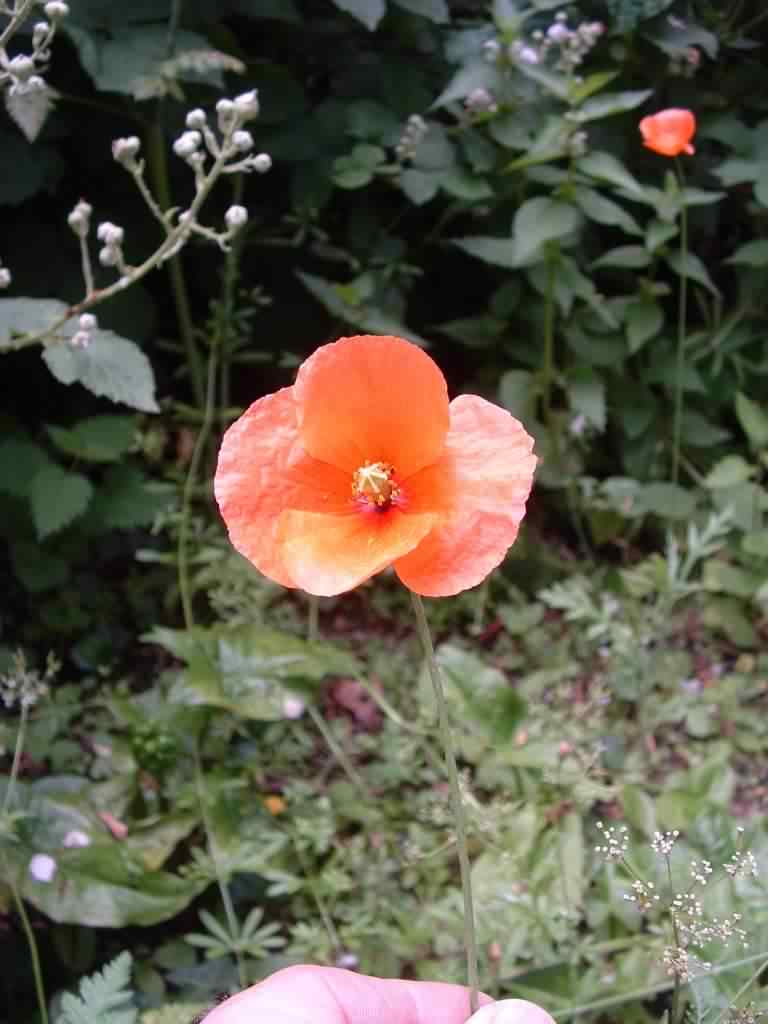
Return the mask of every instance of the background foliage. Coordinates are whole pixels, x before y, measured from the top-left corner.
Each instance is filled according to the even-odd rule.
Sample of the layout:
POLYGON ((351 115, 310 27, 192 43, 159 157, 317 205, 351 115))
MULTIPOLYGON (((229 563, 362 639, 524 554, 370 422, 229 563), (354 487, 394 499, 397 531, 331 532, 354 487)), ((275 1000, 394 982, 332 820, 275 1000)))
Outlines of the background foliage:
MULTIPOLYGON (((768 266, 768 103, 755 84, 765 75, 768 16, 742 0, 608 0, 566 5, 543 0, 184 0, 71 0, 44 73, 55 103, 32 139, 10 105, 0 124, 1 259, 14 276, 0 307, 0 515, 2 523, 0 646, 7 694, 42 677, 49 650, 62 662, 45 698, 30 710, 19 780, 1 824, 2 872, 30 906, 51 996, 130 949, 79 993, 53 999, 54 1020, 172 1021, 171 1000, 190 1008, 284 964, 307 959, 422 977, 461 977, 460 903, 432 720, 404 599, 385 578, 319 608, 324 642, 305 639, 303 600, 265 582, 230 550, 211 502, 210 481, 219 432, 252 399, 286 383, 311 349, 346 332, 397 333, 429 347, 453 389, 482 392, 526 421, 542 459, 525 532, 504 569, 483 589, 431 608, 459 730, 471 817, 487 987, 534 998, 563 1015, 620 1011, 622 1021, 660 1020, 672 984, 661 959, 670 939, 669 898, 685 886, 692 857, 723 865, 747 847, 765 865, 766 661, 768 586, 768 425, 765 273, 768 266), (44 345, 25 342, 83 297, 78 245, 66 217, 80 198, 126 231, 126 260, 140 264, 159 230, 130 177, 111 158, 114 138, 139 135, 149 184, 163 208, 190 203, 193 176, 172 150, 189 110, 258 87, 261 111, 251 130, 273 171, 220 181, 208 202, 215 222, 234 201, 247 206, 250 220, 227 255, 197 238, 174 261, 96 308, 98 326, 87 348, 73 348, 74 319, 44 345), (656 871, 648 844, 657 830, 683 831, 661 906, 644 915, 624 897, 632 878, 594 854, 598 819, 628 824, 634 866, 647 879, 656 871), (696 154, 677 163, 641 148, 638 119, 663 107, 689 107, 697 116, 696 154), (38 852, 56 858, 56 880, 42 883, 27 868, 38 852), (62 845, 76 831, 89 845, 62 845)), ((749 908, 750 950, 715 942, 698 952, 716 967, 690 987, 691 1019, 715 1024, 735 997, 768 1007, 757 980, 766 952, 764 881, 722 874, 704 900, 715 917, 749 908)), ((8 884, 0 883, 0 913, 14 967, 2 976, 9 1005, 33 1004, 31 970, 8 884)), ((8 779, 20 718, 12 699, 0 728, 8 779)), ((31 24, 12 41, 10 53, 28 51, 31 24)), ((97 288, 115 278, 100 267, 97 288)))

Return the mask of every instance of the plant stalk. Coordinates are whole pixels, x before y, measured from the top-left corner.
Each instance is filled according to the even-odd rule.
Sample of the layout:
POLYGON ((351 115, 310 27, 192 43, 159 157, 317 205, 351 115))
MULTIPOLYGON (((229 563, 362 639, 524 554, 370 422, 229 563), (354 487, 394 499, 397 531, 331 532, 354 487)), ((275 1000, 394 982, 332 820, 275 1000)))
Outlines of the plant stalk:
POLYGON ((684 179, 681 164, 676 160, 678 184, 681 196, 680 227, 680 253, 681 257, 677 339, 674 396, 672 472, 672 483, 678 483, 679 474, 683 405, 683 377, 685 366, 685 354, 687 307, 687 262, 688 240, 687 210, 684 199, 684 179))
POLYGON ((467 834, 467 828, 446 698, 440 670, 436 660, 434 648, 423 602, 418 594, 410 592, 416 619, 417 627, 432 684, 439 715, 439 724, 450 788, 452 808, 454 817, 464 908, 464 931, 470 1006, 470 1014, 474 1014, 478 1008, 479 982, 478 958, 467 834))

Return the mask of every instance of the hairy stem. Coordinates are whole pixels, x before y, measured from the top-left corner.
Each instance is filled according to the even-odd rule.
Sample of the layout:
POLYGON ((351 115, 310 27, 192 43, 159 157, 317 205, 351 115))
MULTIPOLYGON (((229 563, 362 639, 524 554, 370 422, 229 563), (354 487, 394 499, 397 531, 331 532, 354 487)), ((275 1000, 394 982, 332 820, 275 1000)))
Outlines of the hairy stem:
POLYGON ((676 161, 679 188, 681 193, 680 230, 680 254, 681 258, 679 299, 678 304, 678 324, 674 392, 672 475, 672 481, 677 484, 679 475, 683 406, 683 378, 685 366, 685 354, 687 307, 687 252, 688 246, 687 213, 683 194, 684 184, 682 168, 679 161, 676 161))
POLYGON ((417 628, 432 684, 439 715, 439 724, 449 782, 456 835, 464 908, 464 930, 470 1005, 470 1013, 474 1014, 478 1007, 479 980, 478 959, 466 821, 446 698, 440 670, 436 660, 434 648, 423 602, 418 594, 410 592, 416 619, 417 628))

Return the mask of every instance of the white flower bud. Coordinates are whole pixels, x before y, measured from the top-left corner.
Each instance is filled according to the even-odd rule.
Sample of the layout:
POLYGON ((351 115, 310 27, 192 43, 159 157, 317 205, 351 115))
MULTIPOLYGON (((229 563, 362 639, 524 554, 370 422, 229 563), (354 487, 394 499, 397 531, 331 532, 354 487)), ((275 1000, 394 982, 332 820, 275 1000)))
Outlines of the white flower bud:
POLYGON ((97 238, 106 245, 112 247, 117 247, 122 245, 124 237, 124 228, 107 221, 99 224, 97 230, 97 238))
POLYGON ((28 56, 24 55, 17 55, 8 63, 8 71, 12 77, 16 79, 20 82, 27 82, 34 76, 35 68, 34 60, 28 56))
POLYGON ((539 54, 534 48, 527 46, 522 46, 517 53, 519 60, 525 63, 534 65, 539 63, 539 54))
POLYGON ((0 289, 5 289, 11 284, 12 278, 11 272, 5 267, 0 267, 0 289))
POLYGON ((82 331, 93 331, 97 326, 97 319, 92 313, 84 313, 79 318, 79 326, 82 331))
POLYGON ((196 152, 201 144, 202 138, 199 131, 186 131, 174 142, 173 147, 175 153, 180 157, 186 159, 196 152))
POLYGON ((254 140, 250 132, 245 130, 238 130, 233 133, 232 138, 232 142, 236 149, 244 153, 250 151, 254 145, 254 140))
POLYGON ((91 342, 91 333, 87 331, 77 331, 71 338, 69 342, 70 346, 75 349, 87 349, 91 342))
POLYGON ((282 710, 283 714, 286 719, 298 719, 303 715, 305 708, 304 700, 296 696, 287 696, 283 699, 282 706, 282 710))
POLYGON ((75 234, 82 238, 87 235, 90 227, 90 219, 92 212, 92 206, 83 200, 80 200, 67 217, 68 224, 75 234))
POLYGON ((49 0, 44 7, 45 15, 52 21, 59 21, 68 15, 70 10, 69 5, 61 0, 49 0))
POLYGON ((234 101, 234 107, 238 115, 243 119, 250 119, 255 118, 258 114, 260 109, 258 95, 258 90, 253 89, 236 97, 234 101))
POLYGON ((241 205, 232 205, 227 210, 225 214, 225 223, 230 230, 235 230, 245 225, 248 219, 248 212, 246 208, 241 205))
POLYGON ((216 107, 218 126, 223 133, 230 126, 235 115, 235 107, 233 102, 228 99, 222 99, 217 102, 216 107))
POLYGON ((186 125, 188 129, 201 129, 206 125, 207 121, 205 112, 199 108, 195 108, 186 114, 186 125))
POLYGON ((252 160, 252 164, 257 173, 263 174, 270 170, 272 166, 272 160, 268 153, 258 153, 252 160))
POLYGON ((112 144, 112 154, 115 161, 126 166, 132 164, 140 149, 141 144, 140 139, 136 136, 116 138, 112 144))
POLYGON ((109 267, 115 266, 119 259, 119 252, 114 246, 105 246, 99 251, 98 258, 102 266, 109 267))
POLYGON ((548 28, 546 34, 548 39, 555 43, 560 43, 565 41, 570 37, 571 33, 563 22, 557 21, 548 28))
POLYGON ((90 837, 84 832, 80 830, 74 829, 67 832, 63 839, 63 846, 67 848, 80 848, 89 846, 91 842, 90 837))
POLYGON ((31 877, 36 881, 44 883, 50 883, 56 874, 57 866, 55 859, 47 854, 35 854, 31 859, 28 866, 28 870, 31 877))
POLYGON ((50 30, 50 24, 46 22, 37 22, 33 28, 33 46, 36 51, 39 48, 47 37, 50 30))

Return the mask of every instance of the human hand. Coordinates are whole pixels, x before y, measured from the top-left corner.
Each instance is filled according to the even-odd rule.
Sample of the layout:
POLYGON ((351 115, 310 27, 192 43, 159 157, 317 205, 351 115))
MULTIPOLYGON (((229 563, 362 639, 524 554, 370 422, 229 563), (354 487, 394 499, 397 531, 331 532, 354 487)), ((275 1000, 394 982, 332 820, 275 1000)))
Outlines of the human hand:
POLYGON ((539 1007, 524 1000, 504 1000, 495 1003, 486 996, 480 996, 481 1008, 469 1020, 469 999, 466 987, 450 984, 379 979, 336 968, 301 965, 284 969, 220 1004, 205 1017, 205 1024, 554 1024, 553 1018, 539 1007))

